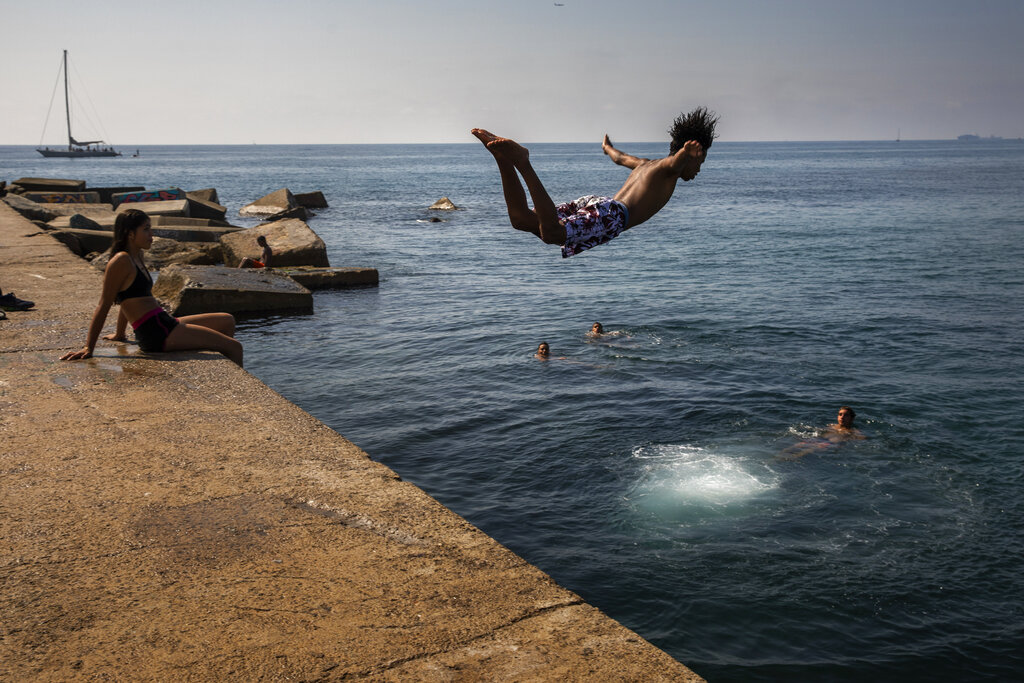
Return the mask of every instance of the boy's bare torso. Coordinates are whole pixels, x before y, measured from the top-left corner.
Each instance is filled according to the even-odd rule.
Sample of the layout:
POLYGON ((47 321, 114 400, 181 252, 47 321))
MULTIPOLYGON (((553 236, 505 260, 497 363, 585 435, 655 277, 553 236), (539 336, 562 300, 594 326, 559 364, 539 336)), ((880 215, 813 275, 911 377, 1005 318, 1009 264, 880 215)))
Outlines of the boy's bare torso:
POLYGON ((706 151, 696 142, 688 143, 674 155, 654 160, 636 157, 621 152, 614 148, 606 136, 603 149, 615 163, 629 167, 632 171, 622 187, 613 198, 626 206, 629 212, 629 228, 647 221, 665 206, 671 198, 679 180, 689 181, 696 177, 706 156, 706 151))
POLYGON ((633 227, 647 221, 665 206, 673 195, 679 175, 672 175, 662 167, 665 159, 651 161, 646 160, 632 171, 622 187, 613 198, 626 206, 629 211, 629 227, 633 227))

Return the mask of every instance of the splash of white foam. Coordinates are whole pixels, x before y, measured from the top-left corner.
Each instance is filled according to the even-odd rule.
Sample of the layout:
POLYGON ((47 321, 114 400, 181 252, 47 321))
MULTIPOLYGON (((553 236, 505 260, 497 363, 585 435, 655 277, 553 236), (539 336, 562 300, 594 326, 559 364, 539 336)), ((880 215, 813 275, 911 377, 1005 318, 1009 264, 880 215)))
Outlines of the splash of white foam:
POLYGON ((642 502, 645 508, 657 510, 692 506, 707 507, 723 507, 743 503, 778 487, 778 476, 768 468, 743 452, 730 453, 726 450, 715 452, 696 446, 684 445, 654 445, 635 448, 632 455, 640 462, 641 475, 629 497, 642 502))

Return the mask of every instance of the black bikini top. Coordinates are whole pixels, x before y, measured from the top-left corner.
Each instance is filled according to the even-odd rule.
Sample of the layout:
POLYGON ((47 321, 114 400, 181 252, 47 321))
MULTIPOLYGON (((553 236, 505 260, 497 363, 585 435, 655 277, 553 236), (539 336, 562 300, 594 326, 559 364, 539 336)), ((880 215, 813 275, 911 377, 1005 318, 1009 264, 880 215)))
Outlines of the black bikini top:
POLYGON ((130 286, 125 289, 118 292, 115 298, 115 302, 119 304, 128 299, 142 297, 152 296, 152 287, 153 283, 149 273, 144 270, 136 264, 136 276, 130 286))

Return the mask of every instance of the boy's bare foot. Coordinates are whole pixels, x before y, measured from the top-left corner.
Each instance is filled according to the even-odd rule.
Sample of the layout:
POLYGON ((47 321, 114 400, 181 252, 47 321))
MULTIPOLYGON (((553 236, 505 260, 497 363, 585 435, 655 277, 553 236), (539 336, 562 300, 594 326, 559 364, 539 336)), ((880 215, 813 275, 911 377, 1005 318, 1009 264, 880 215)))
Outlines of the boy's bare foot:
POLYGON ((499 138, 485 129, 477 128, 471 129, 471 134, 478 138, 485 146, 490 142, 498 139, 499 138))
POLYGON ((605 154, 609 154, 609 149, 615 149, 608 135, 606 133, 602 145, 602 149, 605 154))
POLYGON ((497 136, 484 129, 476 128, 471 131, 474 136, 478 138, 496 158, 511 161, 513 164, 525 162, 529 159, 529 150, 513 140, 497 136))

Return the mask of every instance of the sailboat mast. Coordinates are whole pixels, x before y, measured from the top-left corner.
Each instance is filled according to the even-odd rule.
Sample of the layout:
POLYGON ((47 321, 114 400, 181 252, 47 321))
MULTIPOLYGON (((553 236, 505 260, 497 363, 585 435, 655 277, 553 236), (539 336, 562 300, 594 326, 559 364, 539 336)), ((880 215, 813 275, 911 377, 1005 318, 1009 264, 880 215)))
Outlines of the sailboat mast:
POLYGON ((68 136, 68 146, 69 152, 72 148, 72 139, 70 124, 70 111, 69 106, 68 83, 67 60, 67 50, 63 50, 64 85, 67 128, 68 136))

